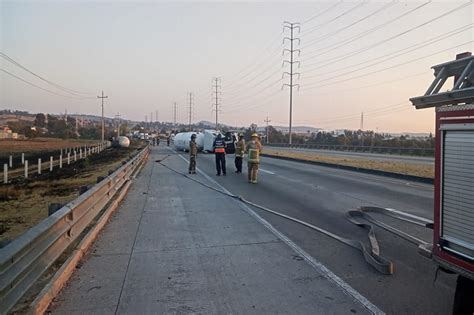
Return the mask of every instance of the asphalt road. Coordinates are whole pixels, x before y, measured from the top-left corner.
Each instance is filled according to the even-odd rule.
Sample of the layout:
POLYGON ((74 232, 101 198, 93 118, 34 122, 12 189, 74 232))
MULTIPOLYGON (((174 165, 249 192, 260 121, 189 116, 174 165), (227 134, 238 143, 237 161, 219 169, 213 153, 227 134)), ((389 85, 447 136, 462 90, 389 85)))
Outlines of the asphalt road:
MULTIPOLYGON (((346 220, 344 216, 346 211, 364 205, 370 205, 393 208, 428 218, 432 218, 433 199, 433 187, 428 185, 300 163, 267 158, 262 159, 258 185, 249 184, 246 179, 246 171, 241 175, 234 174, 233 155, 227 155, 227 176, 215 177, 214 155, 201 154, 198 158, 197 165, 200 170, 213 178, 229 191, 261 205, 298 218, 342 236, 363 241, 367 240, 366 233, 346 220)), ((286 220, 255 209, 263 217, 311 255, 316 258, 382 310, 390 314, 451 314, 456 277, 440 272, 436 280, 436 267, 430 260, 418 254, 416 246, 384 230, 376 229, 382 255, 394 263, 394 274, 389 276, 380 274, 366 263, 359 252, 333 239, 286 220)), ((431 230, 426 229, 384 217, 378 217, 386 222, 427 241, 431 240, 431 230)), ((187 153, 182 153, 183 157, 187 158, 187 153)))
POLYGON ((395 162, 401 162, 413 164, 434 165, 434 157, 428 157, 412 156, 404 155, 388 154, 374 153, 353 152, 343 151, 337 151, 314 149, 295 148, 277 147, 271 147, 270 145, 269 149, 281 151, 296 152, 302 152, 308 154, 308 153, 321 156, 351 158, 355 159, 368 160, 384 161, 395 162))

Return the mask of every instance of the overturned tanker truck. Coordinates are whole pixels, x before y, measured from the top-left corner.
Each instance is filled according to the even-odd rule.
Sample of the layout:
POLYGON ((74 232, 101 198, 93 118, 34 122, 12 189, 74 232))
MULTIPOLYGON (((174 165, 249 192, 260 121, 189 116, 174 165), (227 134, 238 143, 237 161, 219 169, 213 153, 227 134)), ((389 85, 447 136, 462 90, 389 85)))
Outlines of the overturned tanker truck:
POLYGON ((474 308, 474 57, 468 52, 456 55, 456 60, 433 66, 435 79, 423 96, 416 97, 409 99, 417 109, 435 108, 436 114, 435 179, 433 243, 419 248, 421 253, 433 259, 442 271, 458 274, 453 314, 474 314, 474 308), (449 78, 454 78, 454 84, 448 91, 440 92, 449 78))
POLYGON ((231 154, 235 153, 236 134, 232 132, 228 132, 222 133, 218 131, 214 130, 205 130, 201 132, 184 132, 176 134, 173 141, 175 146, 176 150, 183 151, 189 151, 189 143, 193 134, 197 135, 196 136, 196 142, 198 149, 205 152, 212 153, 213 151, 213 143, 218 134, 221 134, 224 139, 226 143, 226 153, 231 154))

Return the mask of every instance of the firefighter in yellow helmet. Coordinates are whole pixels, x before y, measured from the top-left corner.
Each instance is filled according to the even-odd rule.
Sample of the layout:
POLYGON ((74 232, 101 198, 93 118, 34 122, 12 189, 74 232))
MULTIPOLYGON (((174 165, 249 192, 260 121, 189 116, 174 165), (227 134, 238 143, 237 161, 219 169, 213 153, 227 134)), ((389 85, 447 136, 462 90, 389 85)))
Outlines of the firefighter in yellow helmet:
POLYGON ((251 183, 256 184, 257 182, 258 171, 260 160, 260 154, 262 149, 262 145, 259 139, 259 135, 256 133, 251 134, 251 140, 247 143, 246 148, 247 153, 248 151, 248 181, 251 183))

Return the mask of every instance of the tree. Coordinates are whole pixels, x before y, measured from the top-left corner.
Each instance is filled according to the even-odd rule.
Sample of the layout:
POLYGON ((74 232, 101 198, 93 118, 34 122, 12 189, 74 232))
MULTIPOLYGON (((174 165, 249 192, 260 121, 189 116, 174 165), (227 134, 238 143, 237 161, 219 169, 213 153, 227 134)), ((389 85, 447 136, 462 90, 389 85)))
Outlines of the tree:
POLYGON ((34 126, 42 128, 46 127, 46 117, 43 113, 39 113, 35 115, 34 126))

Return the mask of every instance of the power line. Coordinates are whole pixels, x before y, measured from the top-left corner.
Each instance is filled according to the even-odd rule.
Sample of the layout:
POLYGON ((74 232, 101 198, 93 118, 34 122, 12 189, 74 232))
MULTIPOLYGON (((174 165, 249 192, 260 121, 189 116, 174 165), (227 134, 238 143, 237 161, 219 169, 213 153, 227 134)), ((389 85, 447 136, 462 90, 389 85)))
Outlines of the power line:
MULTIPOLYGON (((414 62, 420 60, 451 50, 457 48, 473 43, 474 41, 469 41, 458 45, 430 54, 414 59, 401 63, 388 67, 377 70, 367 73, 355 76, 341 80, 333 82, 326 84, 305 88, 301 90, 303 91, 321 87, 331 85, 338 83, 340 83, 359 78, 367 76, 384 71, 391 69, 414 62)), ((309 85, 307 86, 311 86, 313 85, 309 85)))
POLYGON ((81 97, 80 93, 81 94, 88 95, 92 95, 92 93, 84 92, 79 91, 67 88, 51 81, 39 75, 32 71, 2 52, 0 52, 0 56, 2 57, 11 63, 19 67, 25 71, 29 73, 43 81, 63 91, 73 95, 81 97))
POLYGON ((395 1, 393 1, 388 3, 382 7, 348 25, 330 32, 316 38, 312 39, 305 44, 302 48, 306 49, 308 47, 312 46, 312 43, 319 42, 324 39, 330 37, 343 31, 355 25, 360 23, 369 18, 391 7, 398 3, 395 1))
MULTIPOLYGON (((371 63, 359 68, 339 74, 328 78, 322 79, 315 82, 320 82, 325 81, 330 79, 362 70, 395 58, 420 49, 435 43, 451 37, 466 31, 472 28, 474 24, 472 23, 456 29, 435 37, 429 39, 411 46, 403 48, 376 58, 372 58, 368 60, 355 64, 347 66, 337 69, 323 73, 318 73, 317 75, 307 76, 302 76, 306 79, 308 78, 319 77, 336 72, 369 63, 371 63), (379 59, 381 59, 380 61, 372 62, 379 59)), ((318 68, 321 68, 330 64, 322 65, 318 68)))
POLYGON ((4 73, 9 75, 31 86, 42 90, 55 95, 67 98, 76 99, 90 99, 95 97, 78 97, 60 94, 50 90, 37 85, 26 80, 4 69, 0 68, 0 71, 4 72, 4 73))
POLYGON ((318 13, 307 19, 300 23, 302 24, 302 25, 307 23, 313 20, 314 19, 319 17, 325 14, 333 9, 343 3, 343 1, 338 1, 338 2, 334 4, 325 10, 321 11, 323 12, 318 13))
POLYGON ((305 36, 307 34, 319 29, 321 27, 329 25, 331 23, 336 21, 342 17, 350 13, 367 4, 369 2, 365 2, 365 1, 359 3, 353 7, 345 11, 344 12, 328 21, 321 23, 313 27, 306 31, 304 31, 300 34, 303 36, 305 36))
POLYGON ((306 61, 314 58, 314 57, 322 55, 335 50, 346 45, 366 36, 393 23, 394 22, 410 14, 419 10, 432 2, 431 0, 424 3, 390 20, 376 26, 368 30, 362 32, 358 34, 337 42, 329 45, 325 47, 320 48, 317 50, 317 54, 311 55, 307 58, 301 61, 306 61))
MULTIPOLYGON (((404 31, 385 39, 375 43, 349 53, 337 56, 325 60, 329 61, 323 65, 328 65, 334 62, 347 59, 348 57, 352 57, 368 50, 375 47, 400 37, 420 28, 429 24, 439 19, 455 12, 471 4, 472 3, 466 3, 454 9, 440 15, 434 18, 424 22, 416 26, 404 31)), ((315 67, 305 71, 306 72, 314 70, 322 67, 322 65, 317 66, 319 67, 315 67)), ((314 65, 319 63, 313 63, 308 66, 314 65)))

